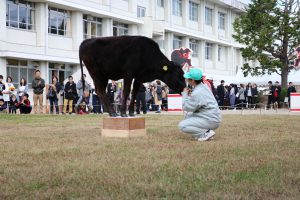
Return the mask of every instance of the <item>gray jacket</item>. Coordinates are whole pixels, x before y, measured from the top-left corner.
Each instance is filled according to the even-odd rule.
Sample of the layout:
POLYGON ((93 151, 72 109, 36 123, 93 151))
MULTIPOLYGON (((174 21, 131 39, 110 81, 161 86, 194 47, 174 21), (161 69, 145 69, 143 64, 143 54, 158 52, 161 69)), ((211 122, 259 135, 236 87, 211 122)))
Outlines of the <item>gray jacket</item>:
POLYGON ((44 79, 40 78, 40 79, 35 78, 32 82, 32 86, 34 94, 42 94, 43 92, 44 86, 45 88, 45 83, 44 79), (40 80, 40 85, 39 83, 40 80))
MULTIPOLYGON (((82 80, 81 81, 80 79, 76 85, 76 89, 78 90, 78 94, 79 98, 81 96, 83 96, 83 87, 82 80)), ((89 92, 90 88, 91 89, 89 84, 88 84, 86 80, 85 81, 85 91, 88 92, 89 92)))
POLYGON ((204 119, 208 121, 211 121, 219 123, 221 122, 221 117, 220 110, 216 101, 216 100, 211 91, 206 84, 200 83, 194 89, 190 96, 188 96, 187 92, 182 92, 182 96, 183 110, 188 112, 192 112, 191 118, 192 117, 198 117, 204 119))

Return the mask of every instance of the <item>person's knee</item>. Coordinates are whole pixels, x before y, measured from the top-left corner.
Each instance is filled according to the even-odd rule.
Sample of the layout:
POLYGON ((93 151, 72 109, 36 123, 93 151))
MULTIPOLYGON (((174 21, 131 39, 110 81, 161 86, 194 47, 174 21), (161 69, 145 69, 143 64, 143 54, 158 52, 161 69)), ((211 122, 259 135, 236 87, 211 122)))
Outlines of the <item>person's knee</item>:
POLYGON ((178 125, 179 129, 183 132, 186 132, 186 126, 184 122, 185 121, 181 121, 178 125))

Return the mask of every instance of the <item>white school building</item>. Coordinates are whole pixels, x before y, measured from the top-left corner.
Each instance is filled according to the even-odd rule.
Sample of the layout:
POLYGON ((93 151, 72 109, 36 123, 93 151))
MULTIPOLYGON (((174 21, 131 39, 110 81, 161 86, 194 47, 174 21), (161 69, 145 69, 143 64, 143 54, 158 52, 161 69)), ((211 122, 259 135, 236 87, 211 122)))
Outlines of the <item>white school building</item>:
POLYGON ((56 75, 61 82, 80 69, 78 55, 78 49, 81 42, 87 38, 102 36, 135 35, 141 35, 149 37, 156 41, 165 55, 170 58, 172 50, 181 47, 187 47, 193 50, 192 65, 203 69, 204 73, 218 80, 234 77, 243 63, 240 51, 241 45, 232 39, 233 29, 232 23, 244 11, 247 1, 237 0, 25 0, 0 0, 0 74, 6 77, 11 75, 16 88, 22 77, 26 78, 30 88, 33 77, 33 72, 39 68, 46 83, 51 82, 51 76, 56 75))

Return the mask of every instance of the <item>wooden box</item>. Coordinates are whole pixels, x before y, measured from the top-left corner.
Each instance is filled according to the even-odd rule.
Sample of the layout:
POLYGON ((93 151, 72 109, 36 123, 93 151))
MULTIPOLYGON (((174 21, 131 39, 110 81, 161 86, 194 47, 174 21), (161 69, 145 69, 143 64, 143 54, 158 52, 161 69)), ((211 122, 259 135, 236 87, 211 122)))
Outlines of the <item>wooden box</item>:
POLYGON ((143 117, 125 117, 127 118, 119 117, 106 117, 108 118, 103 118, 103 123, 102 136, 107 137, 121 137, 125 138, 128 137, 135 137, 144 136, 146 135, 145 122, 145 118, 143 117))

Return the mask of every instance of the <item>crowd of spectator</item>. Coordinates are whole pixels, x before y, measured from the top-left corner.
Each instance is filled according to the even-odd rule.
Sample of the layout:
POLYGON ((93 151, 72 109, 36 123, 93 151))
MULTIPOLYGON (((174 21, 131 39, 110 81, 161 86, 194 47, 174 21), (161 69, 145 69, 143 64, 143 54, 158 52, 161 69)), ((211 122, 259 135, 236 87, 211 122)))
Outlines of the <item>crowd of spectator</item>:
MULTIPOLYGON (((34 114, 44 113, 45 111, 43 104, 44 100, 44 92, 47 99, 50 114, 81 114, 90 113, 101 114, 105 111, 103 105, 95 90, 86 79, 86 75, 83 75, 85 86, 83 91, 83 81, 81 80, 75 83, 72 76, 68 76, 68 81, 64 85, 59 82, 57 77, 53 76, 50 84, 46 85, 44 80, 41 76, 41 72, 36 69, 34 79, 32 80, 33 98, 33 106, 30 101, 28 91, 29 90, 26 79, 21 78, 18 88, 15 88, 12 77, 8 76, 4 82, 4 76, 0 75, 0 112, 5 111, 12 114, 16 114, 18 109, 20 114, 27 114, 32 112, 32 107, 34 114)), ((255 109, 259 100, 259 91, 256 83, 242 84, 237 85, 233 83, 226 85, 223 79, 216 88, 212 79, 208 79, 207 81, 218 103, 220 109, 245 109, 243 108, 255 109)), ((145 114, 149 111, 154 111, 157 113, 168 110, 168 94, 173 92, 158 80, 153 83, 143 84, 139 89, 136 97, 135 110, 137 114, 141 113, 145 114)), ((120 112, 123 99, 122 85, 113 81, 107 85, 107 96, 111 105, 115 108, 117 112, 120 112)), ((280 104, 281 88, 277 80, 274 84, 269 80, 267 93, 268 99, 268 108, 276 107, 280 104)), ((296 91, 295 87, 290 81, 286 97, 290 103, 290 94, 296 91)), ((129 106, 130 99, 128 96, 127 102, 127 106, 129 106)))

